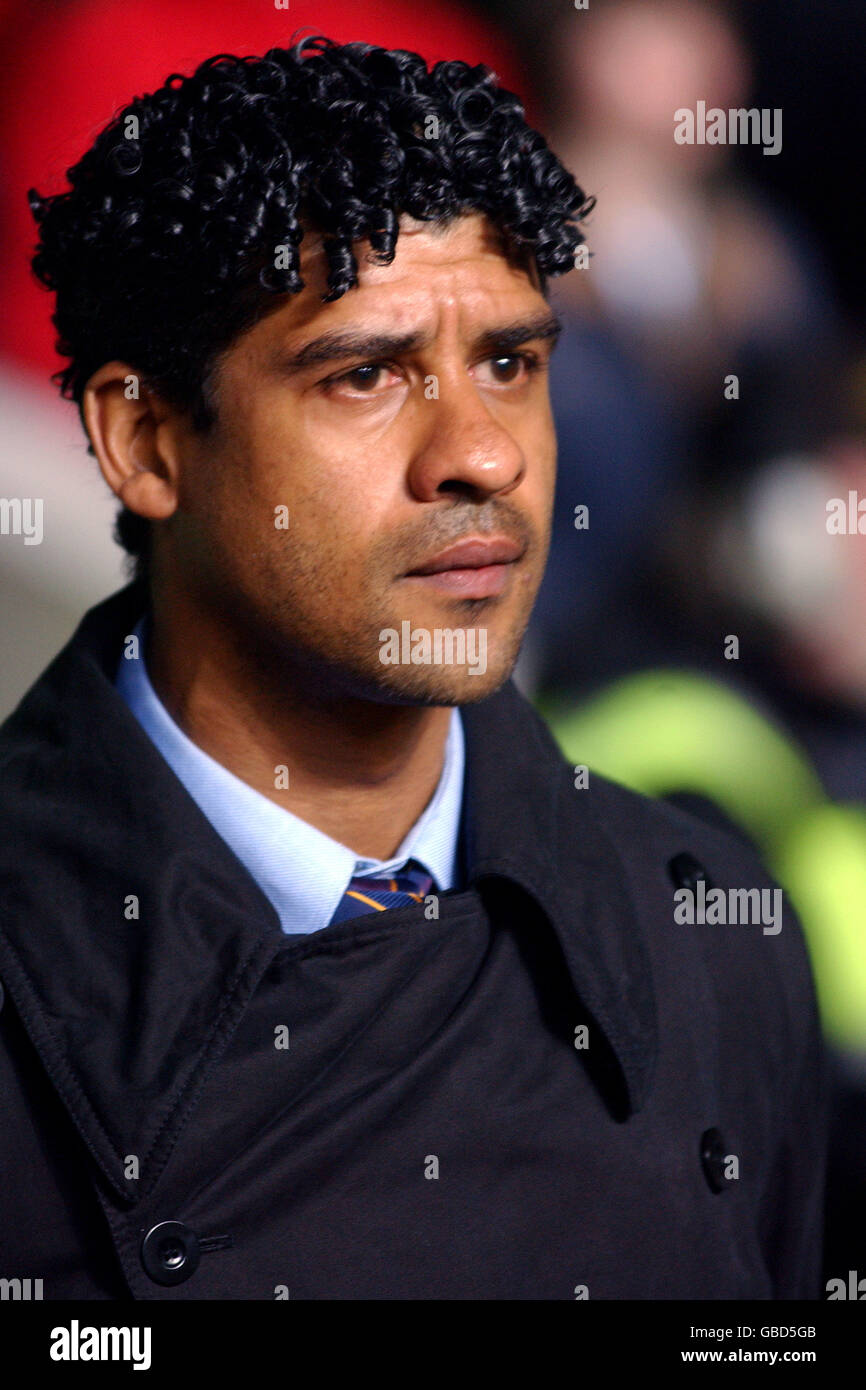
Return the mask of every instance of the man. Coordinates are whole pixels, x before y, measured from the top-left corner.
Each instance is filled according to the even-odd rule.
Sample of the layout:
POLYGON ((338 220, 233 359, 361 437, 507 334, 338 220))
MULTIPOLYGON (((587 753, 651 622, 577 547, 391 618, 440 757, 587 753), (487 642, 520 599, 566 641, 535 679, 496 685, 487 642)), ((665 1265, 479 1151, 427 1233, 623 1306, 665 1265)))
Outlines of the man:
POLYGON ((509 681, 546 559, 556 460, 545 373, 558 330, 545 283, 573 263, 585 197, 488 71, 368 47, 311 40, 259 60, 218 58, 125 109, 73 170, 69 194, 31 201, 41 228, 35 270, 56 291, 64 391, 79 403, 93 454, 122 505, 118 533, 136 559, 136 580, 93 611, 2 730, 3 1173, 0 1238, 5 1273, 43 1278, 44 1298, 230 1299, 795 1298, 818 1296, 824 1141, 822 1065, 811 976, 796 919, 683 923, 682 903, 739 891, 767 903, 777 893, 747 850, 722 832, 565 764, 545 726, 509 681))

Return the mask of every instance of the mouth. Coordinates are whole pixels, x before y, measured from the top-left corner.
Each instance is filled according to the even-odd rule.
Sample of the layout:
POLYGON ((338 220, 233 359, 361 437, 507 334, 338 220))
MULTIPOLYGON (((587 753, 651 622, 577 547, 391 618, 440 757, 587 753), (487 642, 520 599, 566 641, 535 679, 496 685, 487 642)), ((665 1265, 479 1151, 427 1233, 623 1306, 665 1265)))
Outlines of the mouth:
POLYGON ((438 553, 408 573, 405 577, 415 583, 452 596, 470 599, 494 597, 500 595, 509 583, 513 570, 525 553, 526 547, 505 537, 477 537, 459 542, 438 553))

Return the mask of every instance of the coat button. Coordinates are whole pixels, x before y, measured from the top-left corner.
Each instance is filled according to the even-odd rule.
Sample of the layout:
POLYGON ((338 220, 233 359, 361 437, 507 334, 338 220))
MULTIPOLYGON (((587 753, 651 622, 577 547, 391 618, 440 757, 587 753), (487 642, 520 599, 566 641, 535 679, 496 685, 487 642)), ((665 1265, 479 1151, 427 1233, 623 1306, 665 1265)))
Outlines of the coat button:
POLYGON ((705 1177, 711 1189, 717 1193, 725 1188, 727 1181, 725 1174, 726 1146, 723 1136, 717 1128, 711 1128, 704 1132, 700 1141, 700 1155, 705 1177))
POLYGON ((704 879, 708 891, 713 886, 706 869, 694 856, 686 851, 672 858, 668 866, 669 874, 676 887, 688 889, 694 892, 698 881, 704 879))
POLYGON ((142 1240, 141 1249, 142 1264, 150 1278, 158 1284, 168 1286, 182 1283, 196 1271, 201 1256, 198 1236, 186 1224, 176 1221, 164 1221, 149 1230, 142 1240))

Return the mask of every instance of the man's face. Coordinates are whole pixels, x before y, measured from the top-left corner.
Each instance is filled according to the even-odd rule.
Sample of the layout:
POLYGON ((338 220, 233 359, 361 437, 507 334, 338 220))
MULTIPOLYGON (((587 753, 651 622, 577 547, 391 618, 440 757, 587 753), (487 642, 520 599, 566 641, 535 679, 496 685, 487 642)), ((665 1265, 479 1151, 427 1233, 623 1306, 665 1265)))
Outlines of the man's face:
POLYGON ((289 298, 237 341, 222 360, 216 379, 217 426, 205 436, 185 435, 178 511, 163 531, 170 568, 207 603, 216 604, 252 652, 267 649, 287 670, 325 694, 411 704, 459 704, 483 698, 501 685, 513 668, 544 568, 548 548, 556 453, 546 370, 553 343, 553 317, 532 270, 510 261, 486 218, 471 214, 439 230, 403 218, 392 265, 376 266, 359 257, 359 284, 333 303, 323 303, 327 266, 321 240, 308 234, 302 244, 303 291, 289 298), (442 555, 460 542, 482 542, 476 553, 442 555))

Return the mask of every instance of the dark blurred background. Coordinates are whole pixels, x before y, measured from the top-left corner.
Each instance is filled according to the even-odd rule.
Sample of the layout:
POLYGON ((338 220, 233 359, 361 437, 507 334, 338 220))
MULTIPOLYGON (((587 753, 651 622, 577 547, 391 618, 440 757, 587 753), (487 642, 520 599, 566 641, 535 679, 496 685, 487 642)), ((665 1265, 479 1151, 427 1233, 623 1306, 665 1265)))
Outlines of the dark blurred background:
POLYGON ((833 1139, 828 1197, 827 1277, 866 1267, 866 545, 857 527, 859 498, 866 498, 866 203, 862 193, 866 142, 866 6, 854 0, 708 0, 464 0, 460 5, 400 0, 291 0, 287 9, 268 0, 0 0, 5 95, 0 120, 0 496, 44 498, 44 539, 39 546, 0 536, 0 716, 12 707, 89 605, 124 582, 121 554, 109 537, 115 507, 84 444, 74 407, 57 397, 49 297, 29 275, 34 236, 25 191, 60 192, 65 171, 122 103, 218 51, 258 53, 305 25, 342 40, 359 39, 492 65, 597 205, 587 227, 591 260, 550 286, 567 329, 554 359, 552 393, 561 449, 551 561, 518 670, 518 681, 545 713, 569 757, 656 796, 669 797, 750 837, 792 897, 808 936, 832 1065, 833 1139), (675 112, 709 108, 781 112, 781 145, 676 142, 675 112), (828 524, 835 498, 844 502, 845 530, 828 524))

